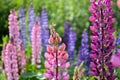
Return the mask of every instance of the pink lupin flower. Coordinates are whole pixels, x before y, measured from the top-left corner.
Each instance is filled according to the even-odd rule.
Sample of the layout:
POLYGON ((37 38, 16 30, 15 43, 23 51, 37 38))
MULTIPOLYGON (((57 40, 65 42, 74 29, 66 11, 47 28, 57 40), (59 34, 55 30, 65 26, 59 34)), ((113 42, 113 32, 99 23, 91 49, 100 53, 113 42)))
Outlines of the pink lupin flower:
POLYGON ((7 80, 18 80, 19 79, 18 68, 17 59, 17 55, 16 46, 13 45, 13 41, 11 39, 10 42, 6 45, 6 49, 4 53, 2 54, 4 54, 3 58, 4 62, 3 60, 4 64, 5 70, 7 76, 7 80))
POLYGON ((57 80, 69 80, 69 74, 66 72, 65 71, 68 67, 69 69, 70 63, 68 62, 66 62, 68 58, 68 54, 65 50, 66 46, 64 43, 59 46, 58 44, 61 42, 61 38, 58 33, 56 33, 54 29, 51 27, 51 33, 49 41, 48 41, 50 45, 47 46, 47 53, 45 53, 45 59, 46 57, 45 66, 47 70, 44 74, 45 77, 51 80, 54 80, 52 79, 57 80))
POLYGON ((17 12, 16 14, 15 10, 11 10, 10 13, 8 20, 9 20, 9 28, 8 26, 9 30, 9 34, 10 38, 13 37, 14 39, 13 44, 19 47, 20 43, 19 34, 20 36, 19 29, 19 28, 17 20, 18 16, 17 18, 17 12), (18 46, 18 44, 19 44, 19 45, 18 46))
POLYGON ((117 55, 112 55, 111 60, 113 66, 116 67, 120 67, 120 49, 117 50, 117 55))
POLYGON ((37 65, 38 68, 41 66, 36 64, 39 64, 41 61, 40 57, 41 53, 41 28, 39 24, 38 23, 37 21, 34 25, 34 26, 32 30, 32 64, 37 65))
POLYGON ((117 0, 117 5, 119 9, 120 7, 120 0, 117 0))

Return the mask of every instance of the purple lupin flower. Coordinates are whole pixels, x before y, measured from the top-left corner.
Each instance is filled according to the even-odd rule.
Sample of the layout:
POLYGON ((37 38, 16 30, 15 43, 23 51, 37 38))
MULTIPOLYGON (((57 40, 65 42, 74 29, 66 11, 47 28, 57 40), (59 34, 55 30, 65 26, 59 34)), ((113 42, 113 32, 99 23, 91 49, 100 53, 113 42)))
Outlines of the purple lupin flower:
POLYGON ((32 29, 34 25, 35 19, 35 15, 33 5, 32 3, 29 8, 28 15, 28 28, 29 26, 28 30, 29 28, 28 32, 30 41, 31 41, 31 37, 32 29))
POLYGON ((116 40, 116 46, 120 45, 120 34, 119 32, 116 40))
POLYGON ((70 27, 70 22, 68 21, 67 20, 64 26, 64 42, 66 45, 66 47, 68 43, 68 39, 70 27))
POLYGON ((48 21, 48 16, 47 12, 45 8, 43 8, 41 14, 41 26, 42 34, 41 32, 42 36, 42 43, 44 51, 45 52, 46 52, 46 48, 48 44, 48 40, 50 35, 49 29, 48 26, 49 28, 48 21))
POLYGON ((91 45, 92 50, 90 55, 91 59, 91 70, 90 74, 93 76, 98 76, 98 79, 101 80, 115 80, 115 78, 113 74, 114 71, 110 61, 111 56, 113 53, 113 49, 115 48, 114 39, 113 33, 115 30, 112 25, 115 21, 115 20, 112 16, 114 12, 113 11, 111 7, 113 3, 112 2, 111 0, 90 0, 91 4, 89 8, 89 9, 92 13, 92 17, 91 15, 90 18, 89 18, 92 23, 92 27, 91 25, 90 28, 92 32, 93 35, 91 37, 92 42, 91 45))
POLYGON ((25 49, 26 43, 26 31, 25 18, 25 11, 23 7, 21 5, 21 8, 19 10, 19 15, 18 13, 19 19, 19 28, 20 34, 20 38, 22 41, 22 45, 23 49, 25 49))
POLYGON ((40 68, 40 65, 39 65, 41 61, 40 57, 41 55, 41 28, 38 22, 35 22, 34 26, 32 30, 32 41, 31 39, 32 43, 32 64, 36 65, 37 68, 40 68))
POLYGON ((82 34, 81 47, 80 46, 78 55, 77 62, 78 67, 82 62, 84 62, 84 66, 86 69, 85 73, 86 72, 87 73, 89 69, 90 62, 89 51, 88 38, 88 34, 86 30, 84 30, 82 34))
POLYGON ((68 45, 67 49, 69 56, 68 60, 71 62, 74 62, 75 49, 76 42, 76 38, 77 36, 75 31, 70 29, 69 32, 68 40, 67 47, 68 45))

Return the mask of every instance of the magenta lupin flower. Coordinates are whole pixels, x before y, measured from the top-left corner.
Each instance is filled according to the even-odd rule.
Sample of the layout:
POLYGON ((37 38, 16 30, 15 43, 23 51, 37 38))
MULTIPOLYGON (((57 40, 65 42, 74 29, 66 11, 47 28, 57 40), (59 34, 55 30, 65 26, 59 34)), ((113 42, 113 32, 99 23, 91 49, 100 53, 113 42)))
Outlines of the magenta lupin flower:
POLYGON ((35 22, 34 26, 32 30, 32 37, 31 35, 32 39, 32 64, 37 65, 38 68, 41 66, 37 64, 40 64, 41 60, 40 58, 41 54, 41 28, 39 24, 37 23, 39 22, 35 22))
POLYGON ((7 80, 18 80, 19 79, 18 70, 17 57, 17 55, 16 46, 13 45, 13 41, 11 38, 10 42, 6 45, 6 51, 5 49, 2 57, 4 61, 3 60, 4 64, 4 69, 7 76, 7 80))
POLYGON ((49 41, 49 45, 50 44, 52 45, 47 46, 47 53, 45 53, 45 59, 46 57, 45 65, 46 69, 47 69, 45 73, 44 72, 44 76, 50 80, 69 80, 69 74, 66 72, 64 71, 70 66, 69 62, 66 62, 66 61, 68 58, 68 54, 65 50, 66 46, 64 43, 59 46, 58 44, 61 42, 61 38, 58 33, 56 33, 51 27, 51 33, 49 41))
POLYGON ((101 80, 115 80, 115 78, 113 74, 114 70, 113 71, 113 66, 111 64, 110 59, 113 52, 114 47, 115 49, 114 38, 113 33, 115 30, 112 25, 115 21, 115 20, 112 16, 114 12, 113 11, 111 7, 113 3, 111 0, 90 0, 91 4, 89 8, 89 9, 92 13, 92 14, 89 19, 92 23, 92 27, 91 25, 90 28, 92 32, 93 35, 91 37, 92 42, 91 45, 92 50, 90 55, 91 59, 91 68, 92 68, 90 73, 94 76, 98 76, 98 79, 101 80))

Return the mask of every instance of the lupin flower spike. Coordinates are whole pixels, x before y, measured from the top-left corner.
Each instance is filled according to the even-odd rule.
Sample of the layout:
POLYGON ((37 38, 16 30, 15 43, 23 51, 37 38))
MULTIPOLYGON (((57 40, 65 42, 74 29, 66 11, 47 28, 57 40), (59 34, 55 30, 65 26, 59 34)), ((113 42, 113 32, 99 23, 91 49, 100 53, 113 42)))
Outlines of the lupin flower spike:
POLYGON ((9 30, 9 34, 10 38, 13 37, 14 39, 13 44, 19 47, 18 45, 20 45, 20 41, 19 37, 20 33, 19 34, 19 29, 17 21, 18 16, 17 18, 17 12, 16 14, 15 10, 11 10, 10 13, 8 21, 9 19, 9 28, 8 26, 9 30))
POLYGON ((32 30, 32 64, 33 64, 37 66, 37 68, 40 68, 41 58, 40 60, 41 52, 41 27, 37 21, 36 21, 32 30))
POLYGON ((70 24, 69 20, 68 22, 67 20, 64 26, 64 42, 66 46, 67 49, 67 46, 69 38, 68 39, 69 36, 70 24))
POLYGON ((7 76, 7 80, 18 80, 19 78, 18 70, 17 57, 17 51, 16 47, 13 43, 13 40, 11 36, 11 39, 7 45, 6 44, 6 49, 5 49, 3 54, 2 52, 2 59, 4 63, 4 69, 7 76))
POLYGON ((41 14, 41 24, 42 34, 41 32, 42 36, 42 45, 45 53, 46 51, 47 48, 46 48, 48 44, 48 40, 50 35, 48 21, 48 15, 46 9, 47 8, 43 8, 41 14))
POLYGON ((21 6, 19 10, 19 15, 18 13, 19 17, 19 26, 20 30, 19 28, 20 34, 20 38, 22 41, 22 46, 24 49, 25 51, 26 41, 26 31, 25 18, 25 11, 23 7, 21 6))
POLYGON ((30 42, 31 40, 32 28, 33 28, 35 21, 35 15, 33 5, 31 2, 28 13, 28 23, 29 31, 28 29, 29 36, 30 42))
POLYGON ((84 30, 82 34, 81 47, 80 46, 78 55, 77 62, 78 67, 81 63, 82 62, 84 61, 84 67, 86 68, 85 73, 86 74, 88 74, 89 69, 90 65, 89 67, 90 63, 89 51, 88 38, 88 34, 86 30, 84 30))
POLYGON ((61 43, 61 38, 58 33, 56 33, 53 27, 54 26, 50 26, 50 30, 51 34, 48 42, 50 42, 48 43, 52 45, 48 45, 47 48, 47 53, 45 53, 45 57, 46 59, 45 63, 46 71, 44 74, 44 76, 50 80, 69 80, 69 74, 66 72, 64 71, 70 66, 69 62, 66 62, 68 58, 68 55, 66 51, 65 52, 66 45, 64 43, 59 46, 60 41, 61 43))
POLYGON ((69 31, 68 41, 67 46, 68 46, 67 49, 69 56, 68 60, 72 63, 73 66, 74 61, 75 49, 76 42, 76 38, 77 36, 75 31, 71 29, 69 31))
POLYGON ((113 4, 114 3, 110 0, 90 0, 91 4, 89 8, 89 9, 92 13, 92 14, 89 19, 92 23, 92 27, 91 25, 90 28, 92 32, 93 35, 91 37, 92 42, 91 45, 92 50, 90 55, 91 59, 91 70, 90 74, 93 76, 97 76, 98 78, 98 80, 115 80, 115 76, 113 74, 114 71, 110 61, 111 56, 113 53, 114 48, 115 50, 114 38, 113 33, 115 30, 112 25, 115 21, 115 20, 112 16, 114 12, 113 11, 111 7, 113 4))

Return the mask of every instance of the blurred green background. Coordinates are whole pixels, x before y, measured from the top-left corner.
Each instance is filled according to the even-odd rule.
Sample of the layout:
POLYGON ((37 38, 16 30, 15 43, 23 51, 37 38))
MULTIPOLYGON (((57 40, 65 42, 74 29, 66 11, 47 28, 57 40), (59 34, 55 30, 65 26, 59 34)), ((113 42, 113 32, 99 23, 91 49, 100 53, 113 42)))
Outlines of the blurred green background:
MULTIPOLYGON (((90 12, 89 13, 88 8, 90 4, 89 0, 0 0, 0 51, 2 46, 3 40, 3 36, 4 38, 7 34, 8 36, 8 18, 9 12, 11 9, 15 9, 17 12, 21 5, 24 6, 26 13, 26 17, 28 13, 28 9, 30 5, 30 3, 34 3, 33 4, 35 11, 35 13, 36 15, 40 13, 42 8, 44 7, 48 9, 47 10, 49 18, 49 24, 53 23, 57 24, 57 25, 56 29, 59 34, 63 37, 64 31, 64 27, 63 27, 65 22, 67 21, 65 20, 69 20, 71 22, 71 26, 75 31, 76 29, 77 35, 77 44, 76 42, 77 50, 80 43, 82 30, 86 28, 88 31, 90 36, 90 32, 89 28, 90 24, 89 20, 90 12)), ((119 26, 120 28, 120 11, 117 6, 116 3, 118 1, 114 0, 114 4, 113 8, 115 12, 114 16, 116 19, 116 24, 115 22, 114 26, 116 29, 118 33, 120 31, 119 26)), ((27 23, 27 16, 26 18, 26 25, 27 23)))

